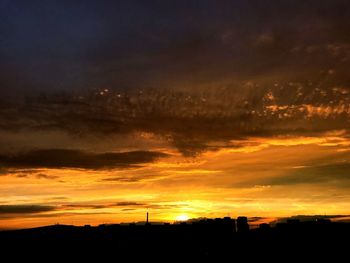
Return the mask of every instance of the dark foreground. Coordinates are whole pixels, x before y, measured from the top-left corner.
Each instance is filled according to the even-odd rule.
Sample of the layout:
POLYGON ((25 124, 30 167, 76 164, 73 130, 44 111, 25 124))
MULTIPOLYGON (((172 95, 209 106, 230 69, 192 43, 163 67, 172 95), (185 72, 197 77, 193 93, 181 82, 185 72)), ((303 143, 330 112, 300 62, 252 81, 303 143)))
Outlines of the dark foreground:
POLYGON ((80 260, 98 258, 100 262, 128 262, 124 260, 140 259, 149 262, 160 259, 166 262, 182 260, 203 260, 236 262, 239 258, 266 260, 277 260, 281 262, 300 261, 308 259, 314 262, 319 259, 328 259, 332 263, 336 259, 343 259, 347 262, 350 249, 350 223, 332 223, 328 221, 301 222, 293 221, 273 227, 264 224, 257 229, 249 230, 249 226, 242 221, 225 218, 226 219, 206 220, 190 224, 140 225, 104 225, 97 227, 81 227, 58 225, 31 229, 0 232, 1 253, 3 257, 34 259, 61 260, 76 258, 80 260))

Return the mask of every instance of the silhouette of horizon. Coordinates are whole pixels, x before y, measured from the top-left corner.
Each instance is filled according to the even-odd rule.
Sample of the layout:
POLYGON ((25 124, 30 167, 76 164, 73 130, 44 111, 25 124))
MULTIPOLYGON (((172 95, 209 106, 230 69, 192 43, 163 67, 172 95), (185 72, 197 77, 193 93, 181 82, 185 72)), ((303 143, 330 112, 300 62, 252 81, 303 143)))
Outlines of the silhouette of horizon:
POLYGON ((202 259, 228 259, 232 257, 232 250, 235 258, 253 258, 249 251, 254 251, 260 253, 262 258, 273 258, 279 253, 291 253, 295 256, 319 256, 312 254, 321 249, 327 249, 324 255, 336 257, 342 255, 348 243, 343 241, 350 235, 350 222, 332 222, 329 218, 320 217, 302 221, 296 218, 290 218, 283 222, 278 222, 273 225, 263 223, 255 228, 251 228, 247 217, 240 216, 236 218, 231 217, 202 219, 171 223, 154 223, 150 222, 122 224, 103 224, 96 226, 86 225, 82 226, 62 225, 58 224, 28 229, 0 231, 0 243, 4 251, 10 251, 14 248, 18 251, 35 251, 36 246, 51 252, 58 249, 62 257, 70 255, 86 257, 90 254, 102 256, 108 258, 117 253, 119 259, 140 259, 145 255, 160 258, 171 255, 175 258, 184 257, 202 259))
MULTIPOLYGON (((197 222, 209 220, 209 222, 216 219, 221 219, 216 217, 214 218, 201 217, 193 218, 189 218, 185 220, 153 220, 148 218, 149 213, 147 212, 145 221, 134 221, 102 223, 94 225, 88 224, 68 224, 60 223, 59 221, 53 224, 42 225, 30 227, 4 228, 0 229, 0 231, 8 231, 40 228, 44 227, 57 226, 89 227, 114 226, 118 225, 123 226, 138 225, 136 226, 149 225, 167 225, 188 224, 199 223, 197 222)), ((348 215, 299 215, 284 217, 273 219, 264 217, 252 216, 251 217, 239 216, 240 217, 247 218, 247 222, 252 229, 259 228, 260 225, 268 225, 272 227, 282 223, 286 223, 290 221, 296 220, 302 223, 309 222, 316 222, 320 220, 328 220, 334 223, 350 223, 350 214, 348 215), (267 222, 264 220, 269 219, 267 222)), ((232 218, 227 216, 223 218, 232 218)))

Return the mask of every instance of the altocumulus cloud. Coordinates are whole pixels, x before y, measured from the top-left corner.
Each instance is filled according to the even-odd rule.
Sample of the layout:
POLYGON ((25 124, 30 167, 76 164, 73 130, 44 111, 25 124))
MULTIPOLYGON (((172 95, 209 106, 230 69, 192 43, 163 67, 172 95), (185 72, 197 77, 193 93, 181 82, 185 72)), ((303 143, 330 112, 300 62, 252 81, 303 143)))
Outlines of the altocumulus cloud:
POLYGON ((113 153, 115 152, 99 153, 87 152, 79 150, 59 149, 47 149, 45 150, 35 150, 19 153, 7 155, 0 155, 0 167, 7 168, 18 169, 29 168, 27 169, 40 168, 67 168, 88 169, 92 169, 96 170, 100 169, 129 168, 154 161, 158 158, 169 156, 165 153, 150 151, 134 151, 113 153))
MULTIPOLYGON (((134 135, 141 132, 145 132, 165 139, 186 156, 206 150, 219 148, 233 140, 243 140, 253 136, 262 137, 293 135, 319 136, 333 130, 343 130, 347 135, 350 128, 348 121, 350 114, 350 89, 348 85, 338 86, 328 81, 335 75, 330 71, 321 78, 327 82, 321 81, 311 84, 307 82, 285 82, 270 86, 259 86, 253 83, 246 83, 236 87, 226 86, 219 86, 214 89, 200 92, 153 89, 138 92, 130 91, 121 91, 109 89, 97 90, 77 95, 67 93, 63 95, 47 95, 5 105, 0 108, 0 131, 6 133, 15 131, 20 135, 29 132, 58 131, 73 137, 79 135, 79 138, 88 141, 89 136, 103 139, 104 137, 134 135)), ((82 152, 67 152, 69 155, 88 156, 82 152)))

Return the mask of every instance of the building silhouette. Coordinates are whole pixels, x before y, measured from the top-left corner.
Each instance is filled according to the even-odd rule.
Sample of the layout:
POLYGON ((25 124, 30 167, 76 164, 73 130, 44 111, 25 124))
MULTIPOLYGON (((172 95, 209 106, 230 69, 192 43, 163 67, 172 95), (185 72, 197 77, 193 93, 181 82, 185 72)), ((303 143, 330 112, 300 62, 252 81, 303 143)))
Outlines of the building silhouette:
POLYGON ((240 233, 245 233, 249 231, 249 226, 247 217, 243 216, 239 216, 237 219, 237 232, 240 233))
POLYGON ((98 226, 82 226, 58 225, 11 231, 0 231, 0 243, 2 247, 2 252, 12 248, 18 252, 28 248, 36 253, 38 247, 55 251, 59 249, 61 254, 67 257, 73 251, 80 257, 85 254, 88 258, 93 251, 99 256, 104 255, 110 257, 126 258, 128 263, 132 257, 143 257, 147 255, 161 259, 178 256, 182 259, 191 256, 196 261, 223 261, 220 259, 231 259, 240 255, 248 262, 251 255, 266 256, 269 260, 274 254, 280 261, 279 252, 289 255, 298 252, 301 256, 308 252, 313 257, 318 253, 329 253, 333 257, 343 251, 344 255, 348 250, 348 243, 343 241, 350 236, 350 223, 340 222, 334 222, 322 218, 310 221, 292 220, 270 225, 265 223, 259 225, 259 228, 249 226, 248 218, 241 216, 235 219, 229 217, 210 219, 205 218, 184 222, 158 224, 154 221, 151 226, 146 212, 146 221, 127 224, 102 224, 98 226))

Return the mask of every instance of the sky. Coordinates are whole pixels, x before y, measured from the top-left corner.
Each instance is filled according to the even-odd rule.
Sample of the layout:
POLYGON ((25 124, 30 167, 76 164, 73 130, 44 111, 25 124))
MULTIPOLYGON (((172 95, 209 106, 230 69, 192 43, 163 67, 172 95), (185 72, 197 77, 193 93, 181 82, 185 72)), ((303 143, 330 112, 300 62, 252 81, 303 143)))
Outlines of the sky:
POLYGON ((163 1, 136 1, 0 0, 0 228, 21 228, 59 223, 78 225, 144 221, 148 211, 151 220, 172 222, 181 218, 216 217, 245 215, 259 221, 272 221, 278 218, 299 215, 326 215, 338 218, 350 214, 350 54, 350 2, 343 0, 301 0, 163 1))

